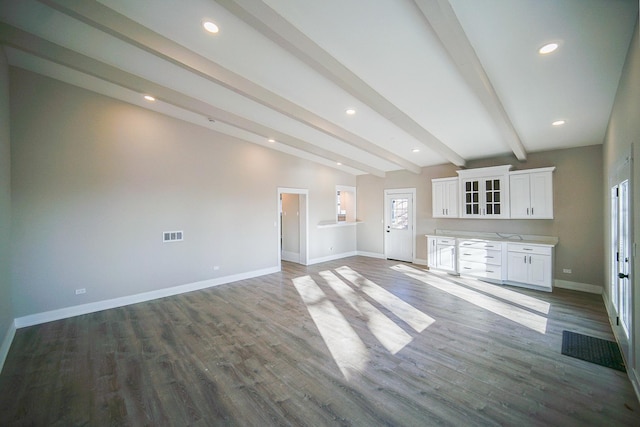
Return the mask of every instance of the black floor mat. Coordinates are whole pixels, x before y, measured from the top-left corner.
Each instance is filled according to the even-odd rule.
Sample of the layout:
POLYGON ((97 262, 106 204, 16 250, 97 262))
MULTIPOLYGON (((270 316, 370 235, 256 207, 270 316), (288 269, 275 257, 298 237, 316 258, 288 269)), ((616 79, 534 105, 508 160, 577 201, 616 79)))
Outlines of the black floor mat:
POLYGON ((565 330, 563 331, 562 350, 562 354, 625 372, 626 370, 622 356, 618 346, 616 342, 601 339, 565 330))

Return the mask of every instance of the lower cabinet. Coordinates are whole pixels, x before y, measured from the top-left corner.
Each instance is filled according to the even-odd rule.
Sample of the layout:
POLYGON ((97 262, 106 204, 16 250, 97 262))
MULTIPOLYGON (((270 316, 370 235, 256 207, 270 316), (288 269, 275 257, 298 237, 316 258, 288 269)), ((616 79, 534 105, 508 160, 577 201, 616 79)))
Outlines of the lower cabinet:
POLYGON ((473 239, 459 241, 459 273, 485 279, 490 279, 496 281, 500 281, 504 280, 503 267, 503 250, 501 242, 496 242, 473 239))
POLYGON ((428 267, 454 274, 473 276, 484 280, 551 291, 553 282, 553 246, 546 244, 530 244, 467 238, 444 237, 438 236, 427 236, 428 251, 428 267))
POLYGON ((455 238, 433 237, 428 236, 428 267, 453 273, 457 273, 457 259, 456 240, 455 238))
POLYGON ((508 244, 507 251, 507 280, 510 281, 551 289, 552 287, 552 247, 546 246, 519 244, 508 244))

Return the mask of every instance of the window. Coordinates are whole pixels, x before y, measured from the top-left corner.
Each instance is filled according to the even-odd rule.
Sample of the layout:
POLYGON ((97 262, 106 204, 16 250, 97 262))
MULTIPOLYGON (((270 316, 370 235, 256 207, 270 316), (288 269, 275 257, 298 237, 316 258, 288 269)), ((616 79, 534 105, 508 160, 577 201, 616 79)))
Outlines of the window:
POLYGON ((408 210, 409 204, 409 200, 406 198, 394 198, 391 203, 391 215, 390 228, 398 230, 404 230, 408 229, 408 222, 409 214, 408 210))

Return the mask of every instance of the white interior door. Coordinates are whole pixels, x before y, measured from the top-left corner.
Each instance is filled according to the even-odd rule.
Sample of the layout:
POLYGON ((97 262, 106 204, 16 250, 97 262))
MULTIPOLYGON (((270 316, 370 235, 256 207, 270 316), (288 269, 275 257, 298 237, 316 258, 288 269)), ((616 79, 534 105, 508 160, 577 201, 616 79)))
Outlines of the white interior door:
POLYGON ((385 258, 390 259, 412 262, 414 258, 415 238, 415 213, 414 209, 415 189, 405 189, 401 190, 385 190, 384 240, 385 248, 385 258))

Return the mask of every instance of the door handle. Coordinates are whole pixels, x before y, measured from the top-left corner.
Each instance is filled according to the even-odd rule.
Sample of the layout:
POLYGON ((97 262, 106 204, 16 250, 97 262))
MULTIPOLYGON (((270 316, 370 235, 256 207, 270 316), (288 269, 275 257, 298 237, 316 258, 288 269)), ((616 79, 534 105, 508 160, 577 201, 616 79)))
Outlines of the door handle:
POLYGON ((629 276, 628 274, 618 273, 618 278, 622 279, 627 278, 628 280, 629 276))

